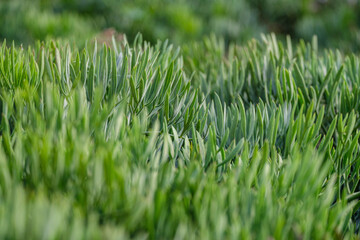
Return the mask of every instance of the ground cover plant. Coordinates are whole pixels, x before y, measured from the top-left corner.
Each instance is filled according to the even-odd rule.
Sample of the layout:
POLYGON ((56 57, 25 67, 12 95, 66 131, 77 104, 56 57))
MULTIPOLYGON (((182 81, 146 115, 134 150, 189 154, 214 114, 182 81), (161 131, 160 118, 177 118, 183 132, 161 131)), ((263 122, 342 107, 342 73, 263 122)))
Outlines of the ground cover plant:
POLYGON ((316 37, 311 43, 302 41, 295 43, 288 38, 286 42, 277 41, 275 35, 264 35, 261 40, 252 40, 242 45, 226 45, 223 40, 213 37, 177 48, 167 42, 146 43, 139 34, 133 43, 114 41, 111 46, 90 43, 83 49, 52 41, 37 44, 26 49, 3 43, 0 50, 0 238, 7 239, 202 239, 352 239, 357 237, 359 225, 360 111, 360 64, 358 55, 346 55, 339 51, 319 51, 316 37))

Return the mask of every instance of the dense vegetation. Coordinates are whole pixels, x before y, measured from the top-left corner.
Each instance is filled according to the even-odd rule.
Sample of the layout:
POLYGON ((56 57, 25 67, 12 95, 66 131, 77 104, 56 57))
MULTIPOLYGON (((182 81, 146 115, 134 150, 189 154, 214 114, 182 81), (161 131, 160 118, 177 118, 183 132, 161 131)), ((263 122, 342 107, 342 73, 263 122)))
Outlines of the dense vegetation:
POLYGON ((319 51, 316 37, 311 44, 302 41, 294 45, 289 38, 285 43, 276 41, 275 34, 240 45, 231 44, 227 47, 223 40, 212 37, 177 48, 165 41, 153 45, 143 41, 139 35, 130 46, 126 41, 116 42, 110 47, 91 44, 82 49, 51 41, 37 44, 26 49, 4 44, 0 48, 0 239, 99 239, 103 238, 198 239, 345 239, 354 238, 359 226, 360 122, 360 58, 355 55, 345 55, 339 51, 319 51))
POLYGON ((49 37, 63 38, 76 40, 77 46, 84 46, 84 42, 91 36, 106 28, 115 28, 118 32, 127 34, 128 38, 132 41, 138 32, 141 32, 146 40, 156 43, 157 39, 170 39, 172 43, 182 44, 191 40, 198 40, 211 33, 221 36, 227 41, 242 41, 254 37, 259 37, 261 32, 274 32, 281 36, 289 34, 296 38, 302 38, 310 42, 314 34, 318 35, 320 47, 336 47, 348 50, 359 50, 360 42, 360 4, 358 0, 216 0, 85 0, 78 1, 71 0, 1 0, 0 5, 0 38, 15 40, 20 44, 30 44, 39 39, 43 40, 49 37))

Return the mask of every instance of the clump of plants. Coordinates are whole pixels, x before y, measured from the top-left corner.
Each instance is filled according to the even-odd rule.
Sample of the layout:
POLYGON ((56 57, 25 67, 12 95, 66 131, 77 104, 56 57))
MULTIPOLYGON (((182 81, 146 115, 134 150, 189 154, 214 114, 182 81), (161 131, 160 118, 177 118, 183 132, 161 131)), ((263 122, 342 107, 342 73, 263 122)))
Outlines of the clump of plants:
POLYGON ((3 44, 0 51, 0 237, 7 239, 58 239, 101 239, 105 238, 168 239, 348 239, 355 238, 359 225, 359 171, 360 167, 359 120, 360 100, 359 57, 330 50, 318 51, 316 37, 311 44, 301 41, 295 45, 288 37, 286 42, 277 41, 275 35, 263 36, 261 41, 252 40, 242 45, 229 44, 228 48, 220 38, 212 37, 177 49, 166 41, 153 45, 144 42, 139 34, 133 43, 113 41, 112 46, 91 44, 82 49, 51 41, 25 49, 3 44))

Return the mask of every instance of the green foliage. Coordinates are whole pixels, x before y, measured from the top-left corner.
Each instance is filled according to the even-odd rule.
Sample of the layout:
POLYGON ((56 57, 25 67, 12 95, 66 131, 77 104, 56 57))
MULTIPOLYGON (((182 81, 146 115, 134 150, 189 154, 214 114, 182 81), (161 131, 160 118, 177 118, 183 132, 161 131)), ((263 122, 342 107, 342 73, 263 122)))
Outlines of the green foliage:
POLYGON ((31 44, 39 39, 44 40, 48 38, 54 38, 72 40, 76 40, 78 45, 82 47, 85 43, 85 40, 93 35, 97 30, 87 18, 76 13, 55 13, 52 9, 44 8, 40 8, 41 4, 37 1, 9 1, 5 0, 0 3, 0 21, 1 25, 0 30, 0 38, 4 38, 13 40, 20 44, 31 44))
POLYGON ((213 33, 224 38, 226 43, 247 40, 253 37, 259 37, 262 32, 275 32, 279 37, 289 35, 297 39, 304 39, 310 42, 313 35, 318 35, 320 47, 334 47, 350 51, 359 51, 360 41, 360 19, 357 13, 360 11, 360 3, 356 0, 302 0, 296 1, 288 0, 138 0, 42 0, 2 0, 0 4, 0 37, 19 43, 32 43, 36 40, 55 37, 76 40, 77 45, 83 47, 85 42, 90 36, 104 29, 113 28, 120 33, 125 33, 132 42, 137 33, 141 32, 146 40, 155 43, 159 39, 163 40, 168 39, 179 45, 198 39, 213 33))
POLYGON ((0 237, 14 239, 62 238, 83 239, 121 238, 180 239, 299 239, 354 238, 359 226, 360 123, 359 116, 359 57, 354 55, 349 56, 337 51, 319 51, 316 38, 310 43, 301 42, 295 46, 289 38, 285 44, 276 40, 275 35, 263 36, 261 41, 253 40, 242 46, 231 44, 226 48, 223 40, 212 37, 177 49, 166 41, 152 45, 142 40, 139 34, 133 44, 113 41, 113 46, 90 44, 81 50, 55 41, 40 43, 26 49, 6 46, 5 41, 0 49, 0 237))

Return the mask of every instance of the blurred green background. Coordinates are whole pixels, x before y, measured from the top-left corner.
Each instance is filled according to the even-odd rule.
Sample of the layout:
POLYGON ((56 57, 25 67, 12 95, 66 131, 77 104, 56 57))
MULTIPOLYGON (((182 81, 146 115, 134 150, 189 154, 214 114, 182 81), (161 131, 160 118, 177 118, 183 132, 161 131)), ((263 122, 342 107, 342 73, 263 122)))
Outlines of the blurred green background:
POLYGON ((86 39, 99 35, 104 29, 113 28, 120 33, 125 33, 130 41, 141 31, 145 40, 154 42, 158 39, 169 39, 176 44, 180 44, 199 39, 214 32, 218 36, 223 36, 226 41, 241 41, 254 37, 259 37, 260 33, 274 32, 281 36, 290 35, 296 39, 302 38, 309 41, 314 34, 318 35, 320 47, 333 47, 358 52, 360 43, 360 8, 358 0, 216 0, 77 0, 0 0, 0 39, 6 38, 9 42, 13 40, 18 44, 30 44, 39 39, 54 38, 76 40, 76 44, 81 45, 85 43, 86 39))

